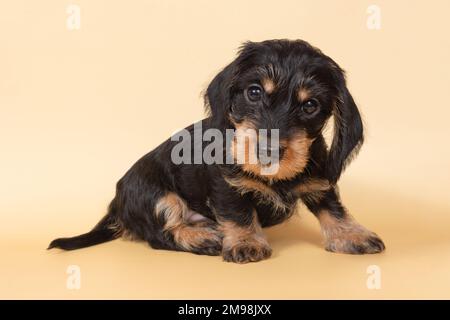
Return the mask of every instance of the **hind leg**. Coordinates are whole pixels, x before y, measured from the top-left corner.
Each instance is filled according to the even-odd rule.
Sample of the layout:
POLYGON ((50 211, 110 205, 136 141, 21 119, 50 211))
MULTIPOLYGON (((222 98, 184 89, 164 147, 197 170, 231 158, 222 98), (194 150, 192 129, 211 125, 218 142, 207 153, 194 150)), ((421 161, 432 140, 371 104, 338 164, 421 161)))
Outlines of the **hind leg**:
POLYGON ((156 236, 149 239, 150 245, 156 249, 164 249, 184 251, 205 255, 220 255, 222 250, 222 235, 218 228, 217 223, 190 210, 189 209, 183 199, 173 192, 169 192, 157 201, 154 212, 156 220, 161 228, 156 236))

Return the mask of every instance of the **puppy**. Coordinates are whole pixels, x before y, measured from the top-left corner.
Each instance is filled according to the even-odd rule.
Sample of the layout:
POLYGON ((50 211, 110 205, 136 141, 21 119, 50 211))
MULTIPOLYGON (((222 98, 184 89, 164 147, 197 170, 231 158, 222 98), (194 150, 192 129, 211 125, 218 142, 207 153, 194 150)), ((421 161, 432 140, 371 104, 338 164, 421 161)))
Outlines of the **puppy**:
POLYGON ((116 194, 105 217, 88 233, 70 238, 60 238, 52 241, 49 247, 71 250, 106 242, 122 236, 148 242, 152 248, 183 251, 207 255, 221 255, 225 261, 243 263, 259 261, 270 257, 272 251, 262 229, 283 222, 294 214, 299 199, 319 220, 324 237, 326 251, 354 254, 378 253, 386 248, 378 236, 361 225, 347 212, 340 200, 336 184, 342 172, 363 143, 363 127, 359 111, 347 87, 343 70, 331 59, 305 41, 270 40, 258 43, 248 42, 242 46, 236 59, 223 69, 210 83, 205 94, 205 103, 209 117, 184 130, 194 141, 177 154, 187 161, 174 161, 174 151, 180 141, 169 139, 135 163, 117 184, 116 194), (209 129, 231 138, 229 142, 210 154, 214 158, 222 156, 231 161, 198 161, 194 156, 209 147, 208 139, 194 140, 198 130, 203 137, 209 129), (332 115, 334 120, 334 135, 331 145, 327 147, 322 131, 327 121, 332 115), (263 140, 261 135, 246 135, 251 131, 268 133, 263 140), (278 155, 269 162, 264 162, 264 155, 278 155), (265 170, 273 164, 274 170, 265 170))

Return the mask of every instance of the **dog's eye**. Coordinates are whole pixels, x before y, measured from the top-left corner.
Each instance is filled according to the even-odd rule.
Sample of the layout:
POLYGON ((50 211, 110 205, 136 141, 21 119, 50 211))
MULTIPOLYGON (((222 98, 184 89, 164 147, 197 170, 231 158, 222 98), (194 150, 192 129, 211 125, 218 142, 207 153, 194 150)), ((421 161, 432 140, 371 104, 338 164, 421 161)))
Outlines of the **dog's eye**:
POLYGON ((253 84, 249 86, 246 91, 247 98, 252 102, 256 102, 262 99, 263 93, 264 92, 261 86, 260 86, 256 84, 253 84))
POLYGON ((314 99, 310 99, 303 103, 301 107, 303 112, 304 112, 309 115, 313 114, 319 107, 319 105, 318 101, 314 99))

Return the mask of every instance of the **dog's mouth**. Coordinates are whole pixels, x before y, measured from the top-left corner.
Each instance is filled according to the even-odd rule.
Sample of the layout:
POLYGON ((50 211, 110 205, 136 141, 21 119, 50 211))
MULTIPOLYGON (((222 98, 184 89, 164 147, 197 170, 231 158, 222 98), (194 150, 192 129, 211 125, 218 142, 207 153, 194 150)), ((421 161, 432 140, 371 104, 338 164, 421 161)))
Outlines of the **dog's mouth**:
POLYGON ((231 154, 236 163, 242 166, 243 170, 258 175, 271 179, 280 180, 289 179, 302 172, 308 162, 309 154, 309 147, 313 141, 304 130, 299 130, 292 134, 286 139, 279 139, 279 130, 272 131, 268 136, 268 129, 264 130, 265 135, 255 129, 257 127, 250 121, 243 121, 240 123, 234 123, 236 130, 234 138, 231 145, 231 154))
POLYGON ((240 139, 245 142, 239 143, 239 139, 233 140, 231 152, 237 164, 241 165, 243 170, 273 180, 283 180, 292 178, 303 171, 308 161, 309 155, 309 147, 312 141, 305 132, 299 131, 298 133, 286 140, 282 139, 278 141, 274 141, 270 140, 262 143, 259 139, 240 139))
POLYGON ((282 160, 284 155, 286 151, 286 147, 285 146, 281 146, 273 147, 262 146, 258 143, 257 147, 256 148, 256 152, 258 161, 261 166, 268 166, 272 164, 278 163, 282 160))
POLYGON ((281 143, 278 141, 262 141, 256 137, 252 137, 241 139, 235 137, 232 143, 232 147, 231 152, 237 164, 249 164, 263 166, 267 166, 273 164, 278 164, 283 159, 288 147, 288 143, 281 143))
POLYGON ((245 120, 239 123, 232 121, 236 129, 232 149, 234 159, 244 160, 243 163, 248 163, 262 166, 266 166, 275 163, 279 163, 283 157, 286 149, 288 145, 288 141, 279 140, 279 129, 256 129, 257 126, 250 120, 245 120))

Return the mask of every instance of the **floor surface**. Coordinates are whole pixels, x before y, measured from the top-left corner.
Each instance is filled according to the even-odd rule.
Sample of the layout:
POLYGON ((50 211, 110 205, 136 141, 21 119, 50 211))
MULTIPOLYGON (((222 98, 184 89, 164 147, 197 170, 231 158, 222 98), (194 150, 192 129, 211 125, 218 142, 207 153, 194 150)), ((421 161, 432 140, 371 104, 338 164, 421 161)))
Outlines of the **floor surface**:
POLYGON ((266 230, 273 249, 273 256, 269 260, 242 265, 223 262, 220 257, 199 256, 186 253, 153 250, 145 244, 120 240, 72 252, 45 249, 49 239, 40 238, 35 241, 2 243, 2 265, 0 298, 34 298, 95 299, 99 298, 124 299, 324 299, 344 298, 361 299, 412 298, 450 298, 450 234, 447 227, 449 221, 429 221, 424 213, 429 214, 430 207, 419 203, 412 206, 410 201, 395 202, 388 195, 379 194, 374 200, 372 195, 373 206, 363 214, 358 215, 356 211, 372 200, 360 193, 352 202, 351 209, 359 220, 380 235, 386 243, 387 249, 383 254, 358 256, 329 253, 322 248, 319 226, 313 215, 301 206, 299 214, 286 223, 266 230), (417 210, 389 217, 391 212, 402 212, 403 206, 417 210), (408 220, 408 214, 417 218, 408 220))

